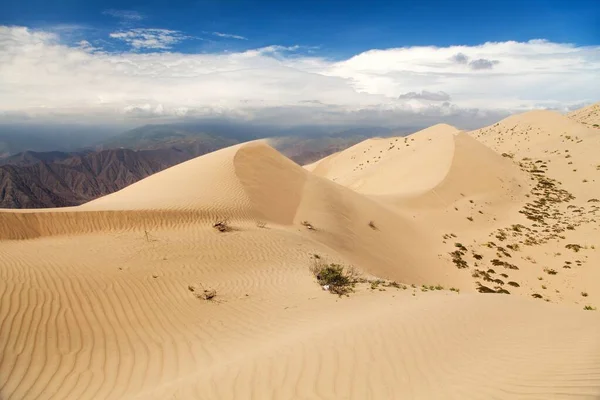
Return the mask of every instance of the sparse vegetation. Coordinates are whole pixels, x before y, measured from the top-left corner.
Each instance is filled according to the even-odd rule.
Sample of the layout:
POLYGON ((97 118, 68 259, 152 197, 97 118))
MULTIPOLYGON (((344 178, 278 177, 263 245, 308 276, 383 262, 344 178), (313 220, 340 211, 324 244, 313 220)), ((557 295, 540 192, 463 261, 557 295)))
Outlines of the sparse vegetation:
POLYGON ((345 268, 338 264, 333 263, 329 264, 320 263, 316 263, 312 266, 311 271, 321 286, 332 293, 339 295, 339 296, 346 295, 354 291, 354 287, 358 281, 355 271, 351 268, 345 268))
POLYGON ((577 244, 568 244, 564 247, 566 248, 574 251, 575 252, 579 252, 582 248, 582 246, 577 244))
POLYGON ((588 295, 588 293, 586 292, 581 292, 581 296, 583 297, 587 297, 588 295))
POLYGON ((585 307, 584 305, 584 310, 596 310, 596 308, 590 305, 586 305, 585 307))
POLYGON ((226 220, 222 220, 218 221, 213 224, 213 228, 222 233, 229 232, 233 230, 229 225, 228 221, 226 220))
POLYGON ((316 230, 316 229, 312 224, 307 221, 302 221, 301 224, 302 225, 308 229, 311 230, 316 230))
POLYGON ((515 251, 519 251, 520 249, 519 244, 507 244, 509 245, 505 246, 511 250, 515 251))
POLYGON ((214 299, 215 298, 217 294, 216 290, 212 289, 205 289, 202 284, 201 286, 202 286, 201 290, 192 285, 188 285, 188 290, 193 293, 195 297, 204 300, 210 301, 214 299))
POLYGON ((368 224, 370 228, 374 230, 378 230, 378 227, 376 226, 374 221, 370 221, 369 224, 368 224))

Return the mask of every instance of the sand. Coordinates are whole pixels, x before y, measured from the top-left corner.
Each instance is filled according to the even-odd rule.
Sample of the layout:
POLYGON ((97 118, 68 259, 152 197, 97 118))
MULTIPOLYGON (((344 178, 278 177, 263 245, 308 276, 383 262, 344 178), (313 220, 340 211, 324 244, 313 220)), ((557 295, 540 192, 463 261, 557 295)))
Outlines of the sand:
POLYGON ((593 128, 600 129, 600 102, 574 111, 568 114, 568 117, 589 127, 593 128))
POLYGON ((597 311, 584 311, 584 305, 600 305, 598 250, 600 243, 592 195, 600 198, 597 169, 600 132, 552 112, 520 114, 487 128, 469 133, 441 124, 404 138, 371 139, 302 169, 260 140, 230 147, 167 169, 120 191, 78 207, 49 210, 0 211, 0 399, 334 399, 600 398, 600 317, 597 311), (365 280, 384 279, 379 283, 360 283, 348 297, 339 297, 322 289, 311 272, 311 265, 334 262, 353 267, 365 280), (530 220, 522 212, 529 202, 556 195, 565 201, 551 203, 543 222, 530 220), (542 173, 565 183, 544 191, 539 188, 542 173), (482 286, 494 291, 508 290, 512 295, 478 293, 482 286), (205 289, 217 291, 215 297, 207 301, 200 296, 205 289), (519 268, 490 265, 494 258, 519 268), (581 244, 577 252, 566 244, 581 244))

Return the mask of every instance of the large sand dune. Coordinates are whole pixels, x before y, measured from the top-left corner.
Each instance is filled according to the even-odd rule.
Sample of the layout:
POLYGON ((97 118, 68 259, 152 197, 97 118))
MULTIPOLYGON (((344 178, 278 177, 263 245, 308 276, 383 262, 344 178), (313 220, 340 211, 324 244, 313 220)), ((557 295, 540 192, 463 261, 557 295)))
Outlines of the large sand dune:
MULTIPOLYGON (((594 211, 585 197, 552 204, 560 213, 535 222, 518 212, 536 197, 539 180, 526 160, 520 167, 517 155, 499 154, 523 147, 512 143, 520 136, 505 134, 505 122, 469 135, 443 124, 404 138, 370 140, 302 169, 260 141, 227 148, 170 168, 117 192, 78 207, 56 210, 0 211, 0 399, 283 399, 342 398, 365 399, 502 398, 531 399, 600 397, 600 319, 596 312, 584 311, 580 292, 586 290, 585 304, 600 304, 598 252, 590 246, 599 239, 594 211), (356 267, 365 278, 392 279, 407 285, 359 284, 349 297, 337 297, 319 287, 310 269, 317 262, 335 262, 356 267), (502 226, 520 223, 524 227, 502 239, 505 257, 497 247, 480 246, 502 226), (550 237, 542 244, 531 246, 522 243, 563 224, 565 239, 550 237), (462 256, 468 267, 457 268, 449 254, 459 239, 466 250, 462 256), (488 287, 509 288, 513 295, 476 293, 476 279, 488 287), (587 248, 576 253, 563 245, 586 234, 587 248), (520 265, 519 271, 494 265, 495 272, 488 271, 492 257, 520 265), (549 264, 559 247, 572 264, 549 264), (216 289, 217 296, 209 302, 195 296, 201 289, 216 289), (570 206, 585 207, 586 216, 565 214, 570 206), (549 289, 541 291, 536 275, 543 275, 549 289), (230 230, 221 233, 212 225, 224 221, 230 230), (521 251, 507 250, 507 245, 521 240, 521 251), (544 274, 543 267, 559 268, 557 276, 544 274), (505 137, 498 145, 490 130, 505 137), (542 299, 531 299, 532 291, 543 292, 542 299), (508 285, 509 279, 520 282, 519 288, 508 285), (462 289, 460 294, 446 290, 451 286, 462 289), (535 256, 537 264, 523 260, 535 256), (491 145, 497 153, 475 139, 491 145)), ((508 122, 541 128, 539 145, 570 149, 579 164, 591 163, 594 152, 571 142, 526 116, 508 122)), ((547 157, 548 172, 566 173, 555 154, 547 157)), ((591 147, 599 148, 596 136, 584 127, 577 133, 591 147)), ((598 186, 571 183, 569 190, 594 193, 598 186)))

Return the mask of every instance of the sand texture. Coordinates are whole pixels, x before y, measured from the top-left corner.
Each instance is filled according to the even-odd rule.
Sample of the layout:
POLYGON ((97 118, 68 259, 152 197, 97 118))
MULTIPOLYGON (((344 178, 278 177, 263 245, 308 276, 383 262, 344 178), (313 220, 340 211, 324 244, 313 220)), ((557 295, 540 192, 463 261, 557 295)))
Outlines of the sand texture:
POLYGON ((566 116, 544 110, 514 116, 471 133, 439 124, 406 137, 371 139, 301 168, 262 141, 240 144, 193 159, 151 176, 120 191, 74 208, 0 211, 0 399, 600 399, 600 312, 585 309, 600 306, 600 131, 566 116), (338 263, 361 277, 347 298, 323 290, 312 272, 315 265, 338 263))

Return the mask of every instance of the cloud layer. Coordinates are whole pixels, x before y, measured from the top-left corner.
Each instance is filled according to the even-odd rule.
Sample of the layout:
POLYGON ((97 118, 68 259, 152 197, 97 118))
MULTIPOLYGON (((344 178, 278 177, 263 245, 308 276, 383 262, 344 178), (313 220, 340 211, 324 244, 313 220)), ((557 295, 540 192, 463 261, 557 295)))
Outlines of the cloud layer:
POLYGON ((130 10, 124 10, 108 9, 103 12, 104 15, 108 15, 121 20, 130 21, 140 21, 144 19, 143 15, 136 11, 130 10))
POLYGON ((65 45, 57 34, 20 27, 0 27, 0 119, 25 117, 32 118, 116 119, 123 118, 152 119, 190 117, 225 117, 289 125, 315 123, 375 124, 389 126, 425 124, 442 120, 466 127, 481 125, 507 113, 538 107, 563 108, 599 99, 600 47, 580 47, 543 41, 487 43, 478 46, 410 47, 367 51, 346 59, 334 61, 299 53, 301 46, 272 46, 236 52, 213 54, 187 54, 161 51, 170 49, 188 37, 181 32, 161 29, 131 29, 112 33, 109 39, 126 42, 135 50, 149 49, 153 52, 106 52, 83 40, 77 45, 65 45))
POLYGON ((109 38, 122 40, 136 50, 143 49, 158 49, 163 50, 170 49, 176 44, 186 39, 191 38, 178 31, 163 29, 137 28, 110 33, 109 38))

